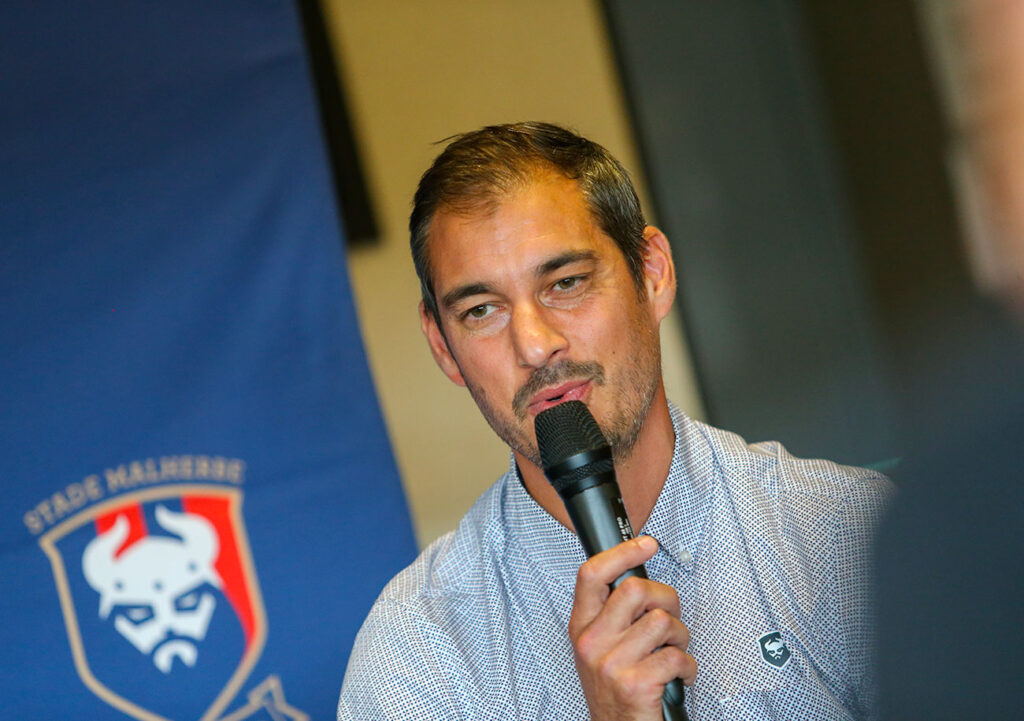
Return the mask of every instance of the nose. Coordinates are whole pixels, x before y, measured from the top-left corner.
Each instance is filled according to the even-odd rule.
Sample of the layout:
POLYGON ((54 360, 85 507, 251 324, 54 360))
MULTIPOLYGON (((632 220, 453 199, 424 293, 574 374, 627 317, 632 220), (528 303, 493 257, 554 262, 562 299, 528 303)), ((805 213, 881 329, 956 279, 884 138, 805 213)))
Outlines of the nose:
POLYGON ((513 312, 511 322, 512 337, 520 366, 538 368, 548 364, 553 356, 566 349, 568 344, 565 336, 548 316, 546 309, 533 304, 518 306, 513 312))

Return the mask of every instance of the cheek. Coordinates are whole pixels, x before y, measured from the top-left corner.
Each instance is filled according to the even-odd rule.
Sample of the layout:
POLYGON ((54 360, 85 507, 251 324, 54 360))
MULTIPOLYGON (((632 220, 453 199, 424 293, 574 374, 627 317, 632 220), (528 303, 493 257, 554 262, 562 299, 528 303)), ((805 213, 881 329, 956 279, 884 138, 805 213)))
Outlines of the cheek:
POLYGON ((486 392, 489 396, 494 395, 505 382, 503 378, 514 366, 514 360, 509 354, 500 338, 476 338, 461 343, 454 349, 464 378, 476 387, 486 392))
POLYGON ((630 351, 629 343, 634 334, 634 322, 630 310, 622 304, 595 318, 590 325, 591 331, 589 341, 598 350, 602 350, 608 355, 613 356, 628 355, 630 351))

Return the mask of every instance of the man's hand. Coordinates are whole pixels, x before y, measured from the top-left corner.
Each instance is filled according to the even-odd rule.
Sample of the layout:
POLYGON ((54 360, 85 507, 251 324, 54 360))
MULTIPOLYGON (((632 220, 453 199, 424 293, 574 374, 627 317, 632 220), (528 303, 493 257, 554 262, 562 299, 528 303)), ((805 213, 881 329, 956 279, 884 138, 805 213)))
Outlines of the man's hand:
POLYGON ((665 684, 675 678, 681 678, 686 686, 692 685, 697 673, 697 662, 685 651, 689 642, 689 631, 681 621, 678 596, 672 587, 645 579, 630 577, 612 592, 609 585, 626 571, 647 561, 657 552, 658 543, 650 536, 641 536, 592 557, 579 568, 569 632, 576 656, 576 664, 593 721, 608 719, 658 721, 662 718, 661 699, 665 684))

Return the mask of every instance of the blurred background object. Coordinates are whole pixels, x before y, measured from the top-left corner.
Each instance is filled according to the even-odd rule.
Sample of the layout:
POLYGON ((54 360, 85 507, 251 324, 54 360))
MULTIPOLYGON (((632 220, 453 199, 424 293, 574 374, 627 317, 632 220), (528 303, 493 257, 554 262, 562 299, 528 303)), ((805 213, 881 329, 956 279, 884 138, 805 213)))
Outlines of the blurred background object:
POLYGON ((958 301, 954 312, 935 316, 930 335, 915 339, 928 363, 921 366, 913 404, 907 405, 904 426, 907 460, 897 472, 901 490, 878 539, 878 655, 882 713, 884 719, 1022 718, 1018 678, 1020 650, 1024 640, 1019 614, 1024 606, 1024 580, 1018 570, 1024 547, 1024 478, 1019 454, 1024 437, 1024 335, 1021 328, 1024 227, 1024 3, 1001 0, 925 3, 937 78, 947 103, 950 172, 964 225, 964 242, 977 292, 958 301))

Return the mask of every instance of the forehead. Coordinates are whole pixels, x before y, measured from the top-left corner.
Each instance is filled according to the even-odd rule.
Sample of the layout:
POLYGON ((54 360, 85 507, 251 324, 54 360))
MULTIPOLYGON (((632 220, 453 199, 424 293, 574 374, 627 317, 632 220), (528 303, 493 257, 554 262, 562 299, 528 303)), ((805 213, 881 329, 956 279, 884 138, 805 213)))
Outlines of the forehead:
POLYGON ((494 278, 533 269, 555 255, 575 250, 595 252, 599 255, 618 252, 617 247, 594 220, 577 182, 556 174, 544 174, 512 192, 493 206, 476 212, 459 213, 439 208, 431 223, 427 247, 435 293, 440 297, 450 288, 464 283, 487 282, 494 278))

